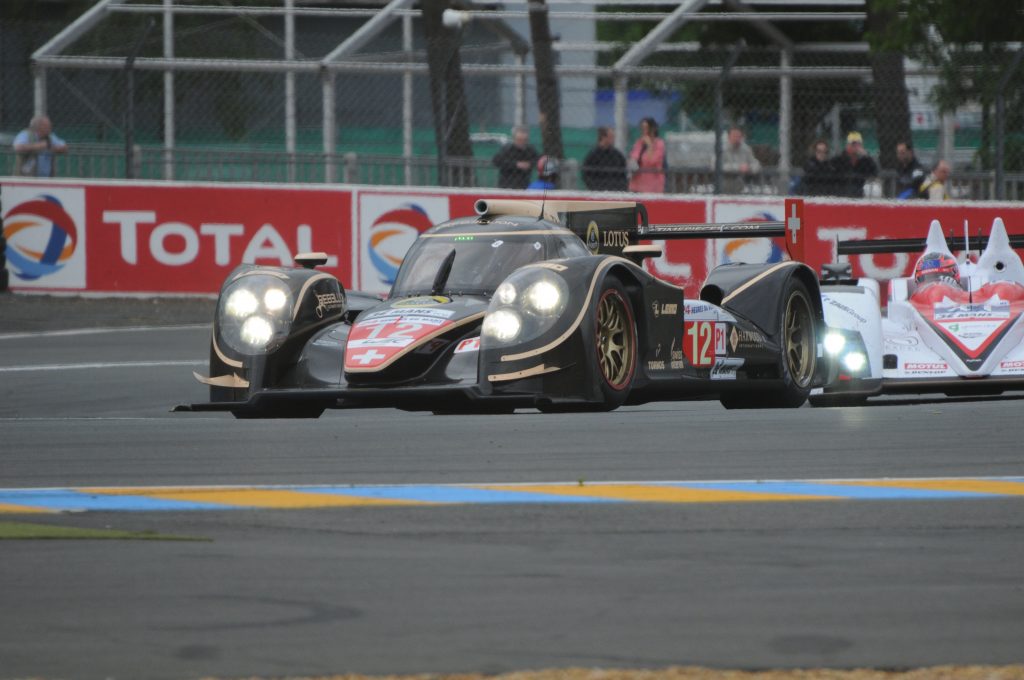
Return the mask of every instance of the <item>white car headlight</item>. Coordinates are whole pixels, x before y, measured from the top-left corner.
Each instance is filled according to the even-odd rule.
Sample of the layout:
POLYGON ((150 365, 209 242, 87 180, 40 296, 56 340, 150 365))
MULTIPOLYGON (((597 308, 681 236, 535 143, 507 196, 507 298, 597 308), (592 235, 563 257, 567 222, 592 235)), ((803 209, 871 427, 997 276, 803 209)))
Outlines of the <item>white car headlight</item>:
POLYGON ((240 332, 240 338, 255 349, 263 349, 274 335, 274 327, 272 323, 263 317, 257 316, 250 316, 242 325, 240 332))
POLYGON ((510 305, 515 302, 517 295, 517 291, 514 285, 508 282, 504 282, 499 286, 495 292, 495 297, 501 304, 510 305))
POLYGON ((241 319, 249 316, 255 312, 259 306, 259 302, 256 296, 248 289, 241 288, 234 291, 230 294, 225 304, 225 312, 231 316, 241 319))
POLYGON ((843 359, 843 365, 851 372, 855 373, 863 369, 867 362, 867 359, 864 353, 857 351, 846 353, 843 359))
POLYGON ((264 306, 269 312, 277 312, 283 309, 287 305, 289 298, 288 291, 283 288, 278 287, 274 287, 268 289, 264 294, 263 300, 264 306))
POLYGON ((502 342, 507 342, 516 338, 519 334, 522 327, 522 322, 520 316, 515 311, 503 309, 500 309, 493 312, 488 313, 483 323, 482 332, 502 342))
POLYGON ((563 300, 563 295, 557 286, 549 280, 540 280, 530 286, 526 291, 524 297, 528 309, 543 314, 553 314, 560 310, 563 300))
POLYGON ((825 335, 823 343, 826 352, 832 355, 836 355, 840 353, 846 344, 846 339, 843 334, 835 332, 830 332, 825 335))

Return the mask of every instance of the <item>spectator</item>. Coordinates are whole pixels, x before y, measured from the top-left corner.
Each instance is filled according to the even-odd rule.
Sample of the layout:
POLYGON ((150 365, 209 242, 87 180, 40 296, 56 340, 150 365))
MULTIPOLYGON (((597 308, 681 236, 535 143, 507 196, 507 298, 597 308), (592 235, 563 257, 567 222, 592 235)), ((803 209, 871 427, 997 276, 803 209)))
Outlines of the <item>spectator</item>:
POLYGON ((814 142, 813 152, 803 167, 803 175, 801 187, 801 194, 808 196, 822 196, 833 195, 835 191, 836 174, 834 166, 829 157, 829 149, 828 144, 824 139, 819 139, 814 142))
POLYGON ((529 185, 532 168, 540 156, 536 149, 529 144, 529 131, 524 127, 518 126, 513 129, 513 141, 505 145, 494 155, 492 162, 499 170, 498 187, 509 189, 525 189, 529 185))
POLYGON ((742 193, 748 177, 761 172, 761 165, 754 155, 750 147, 746 144, 744 131, 737 125, 732 125, 728 131, 727 143, 722 151, 722 169, 724 174, 722 192, 729 194, 735 194, 742 193))
POLYGON ((559 164, 557 159, 545 155, 540 157, 537 163, 538 179, 530 183, 527 188, 529 190, 550 190, 558 188, 559 172, 559 164))
POLYGON ((948 200, 949 196, 946 188, 946 184, 949 179, 951 172, 951 167, 946 160, 938 160, 929 176, 922 182, 917 191, 916 198, 925 199, 931 201, 937 201, 948 200))
POLYGON ((67 152, 67 144, 53 132, 51 120, 45 115, 33 117, 29 126, 14 138, 13 147, 17 155, 16 160, 15 174, 23 176, 48 177, 54 176, 55 172, 54 154, 67 152))
POLYGON ((896 144, 897 163, 896 167, 897 175, 895 197, 901 199, 914 198, 921 184, 925 178, 925 171, 915 155, 912 144, 906 141, 901 141, 896 144))
POLYGON ((626 157, 614 146, 615 140, 615 131, 609 127, 598 127, 597 144, 587 155, 584 160, 582 171, 584 183, 589 190, 596 191, 628 191, 628 181, 626 171, 626 157))
POLYGON ((832 160, 836 176, 836 195, 840 196, 860 198, 864 197, 864 186, 866 181, 871 178, 877 177, 878 171, 876 163, 867 153, 864 148, 862 135, 856 131, 851 131, 847 136, 847 143, 845 152, 838 155, 832 160))
POLYGON ((646 193, 663 193, 665 185, 665 143, 658 136, 658 123, 652 118, 648 117, 640 121, 641 137, 636 142, 631 150, 630 157, 634 170, 629 185, 630 191, 646 193))

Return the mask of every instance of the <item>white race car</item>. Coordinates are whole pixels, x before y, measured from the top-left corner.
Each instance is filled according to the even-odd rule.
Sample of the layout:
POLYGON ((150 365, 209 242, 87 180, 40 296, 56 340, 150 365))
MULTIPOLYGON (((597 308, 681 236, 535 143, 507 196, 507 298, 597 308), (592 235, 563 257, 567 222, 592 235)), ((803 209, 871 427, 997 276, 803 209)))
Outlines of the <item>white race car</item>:
MULTIPOLYGON (((996 218, 982 253, 974 263, 967 254, 975 240, 953 239, 956 248, 965 251, 957 261, 938 221, 933 220, 913 277, 891 279, 886 310, 880 306, 880 284, 872 279, 849 280, 849 265, 826 265, 821 289, 826 325, 825 350, 835 358, 839 373, 824 387, 813 390, 809 400, 816 406, 862 404, 869 396, 888 393, 996 394, 1008 389, 1024 389, 1024 265, 1014 250, 1001 219, 996 218)), ((920 241, 866 241, 840 243, 839 253, 911 252, 920 248, 920 241)))

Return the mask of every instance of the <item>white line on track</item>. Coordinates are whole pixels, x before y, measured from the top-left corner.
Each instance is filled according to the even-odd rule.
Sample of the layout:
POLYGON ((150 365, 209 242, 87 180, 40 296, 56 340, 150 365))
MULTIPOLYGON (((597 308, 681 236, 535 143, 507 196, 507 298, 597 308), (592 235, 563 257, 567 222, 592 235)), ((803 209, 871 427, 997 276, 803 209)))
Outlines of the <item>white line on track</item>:
POLYGON ((204 360, 180 360, 178 361, 148 361, 126 362, 100 362, 33 365, 15 366, 0 366, 0 373, 54 371, 90 369, 129 368, 164 367, 197 366, 206 365, 204 360))
POLYGON ((33 338, 56 337, 69 337, 113 333, 126 333, 172 331, 207 329, 211 328, 209 324, 193 324, 189 325, 163 326, 143 326, 121 327, 89 328, 28 332, 23 332, 0 334, 0 341, 33 338))

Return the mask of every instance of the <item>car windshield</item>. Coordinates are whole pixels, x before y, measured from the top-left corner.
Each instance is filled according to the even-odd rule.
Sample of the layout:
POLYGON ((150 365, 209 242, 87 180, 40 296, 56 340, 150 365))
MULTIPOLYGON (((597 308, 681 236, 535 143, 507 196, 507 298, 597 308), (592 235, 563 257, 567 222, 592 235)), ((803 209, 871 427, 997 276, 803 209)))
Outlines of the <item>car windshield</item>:
POLYGON ((440 269, 449 255, 455 251, 449 274, 440 292, 490 295, 510 273, 521 266, 543 260, 589 254, 584 245, 574 237, 556 232, 542 233, 475 234, 440 234, 424 236, 417 240, 404 259, 392 291, 391 297, 431 294, 440 269))

